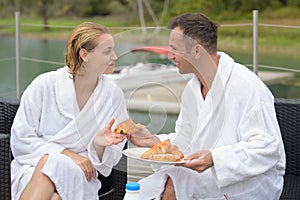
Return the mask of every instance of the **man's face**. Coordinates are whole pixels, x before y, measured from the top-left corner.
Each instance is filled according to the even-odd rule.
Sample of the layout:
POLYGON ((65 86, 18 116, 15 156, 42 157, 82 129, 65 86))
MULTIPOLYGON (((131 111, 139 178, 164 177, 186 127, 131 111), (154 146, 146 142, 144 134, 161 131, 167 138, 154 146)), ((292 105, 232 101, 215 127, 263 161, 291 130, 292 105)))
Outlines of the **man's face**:
POLYGON ((193 73, 195 69, 192 64, 192 60, 193 56, 192 53, 188 52, 187 51, 183 38, 183 30, 178 27, 175 27, 171 32, 169 37, 169 41, 170 51, 168 55, 168 59, 174 61, 179 70, 180 73, 183 74, 189 73, 193 73))

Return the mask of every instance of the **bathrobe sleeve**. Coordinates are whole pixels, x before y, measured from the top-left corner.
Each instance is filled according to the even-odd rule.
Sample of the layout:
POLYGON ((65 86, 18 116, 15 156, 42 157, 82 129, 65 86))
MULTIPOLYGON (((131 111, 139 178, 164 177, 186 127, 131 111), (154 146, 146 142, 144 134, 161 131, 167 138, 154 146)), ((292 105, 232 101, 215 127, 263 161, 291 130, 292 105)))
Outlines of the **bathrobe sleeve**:
POLYGON ((44 90, 43 81, 41 76, 34 80, 31 84, 25 91, 21 99, 20 105, 15 117, 13 125, 11 131, 11 146, 14 157, 20 164, 24 165, 28 165, 35 166, 42 155, 50 152, 59 153, 65 148, 58 144, 51 142, 47 142, 43 135, 39 134, 38 135, 38 131, 40 123, 40 118, 42 110, 43 104, 43 98, 44 90))
MULTIPOLYGON (((123 141, 123 142, 116 145, 114 145, 106 146, 101 161, 99 160, 98 155, 93 145, 93 140, 95 139, 92 139, 88 146, 88 155, 92 162, 96 168, 102 175, 107 176, 111 173, 112 168, 118 163, 122 156, 122 151, 127 140, 123 141)), ((114 129, 114 126, 119 123, 128 119, 130 119, 129 118, 127 110, 126 103, 122 90, 117 86, 113 84, 113 93, 110 100, 111 101, 110 106, 113 111, 113 115, 109 118, 106 120, 110 120, 111 117, 115 118, 115 123, 112 129, 114 129)))
POLYGON ((218 187, 222 187, 245 180, 263 173, 267 171, 276 165, 280 159, 281 156, 278 149, 280 148, 280 139, 279 137, 280 133, 275 114, 273 101, 268 101, 268 103, 261 100, 261 101, 251 106, 243 112, 245 112, 241 119, 238 129, 238 137, 239 142, 234 145, 223 146, 212 150, 212 153, 214 164, 212 171, 216 178, 218 187))

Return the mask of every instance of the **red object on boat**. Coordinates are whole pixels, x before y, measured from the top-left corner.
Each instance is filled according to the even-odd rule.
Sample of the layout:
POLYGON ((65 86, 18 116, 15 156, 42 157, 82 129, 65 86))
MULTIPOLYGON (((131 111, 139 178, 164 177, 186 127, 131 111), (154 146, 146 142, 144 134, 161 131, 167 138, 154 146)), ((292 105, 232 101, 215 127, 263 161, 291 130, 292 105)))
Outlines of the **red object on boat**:
POLYGON ((152 52, 163 55, 164 54, 168 54, 169 52, 169 46, 145 46, 143 47, 137 48, 133 48, 132 47, 131 52, 144 51, 148 52, 152 52))

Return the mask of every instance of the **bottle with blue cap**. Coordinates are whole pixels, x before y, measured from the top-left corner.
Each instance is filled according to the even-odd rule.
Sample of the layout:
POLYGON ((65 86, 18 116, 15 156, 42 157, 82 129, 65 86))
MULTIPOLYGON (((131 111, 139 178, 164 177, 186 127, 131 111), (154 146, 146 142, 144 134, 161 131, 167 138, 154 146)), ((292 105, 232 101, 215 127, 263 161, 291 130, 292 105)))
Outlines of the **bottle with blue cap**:
POLYGON ((140 184, 136 182, 130 182, 126 184, 126 193, 123 200, 140 200, 140 184))

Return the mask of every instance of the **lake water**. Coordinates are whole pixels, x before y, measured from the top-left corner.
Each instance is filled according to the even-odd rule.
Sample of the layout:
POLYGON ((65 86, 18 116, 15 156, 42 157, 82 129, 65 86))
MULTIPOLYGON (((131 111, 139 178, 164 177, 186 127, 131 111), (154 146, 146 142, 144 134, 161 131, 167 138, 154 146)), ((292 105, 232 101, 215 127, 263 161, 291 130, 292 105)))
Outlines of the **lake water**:
MULTIPOLYGON (((21 49, 21 55, 24 59, 21 60, 21 91, 23 91, 34 78, 39 74, 59 68, 63 66, 66 42, 65 40, 46 40, 22 38, 21 49), (32 58, 50 61, 63 64, 48 64, 37 62, 28 61, 26 58, 32 58)), ((15 61, 15 41, 13 37, 2 37, 0 39, 1 48, 0 49, 0 96, 11 98, 16 98, 15 61)), ((138 123, 142 123, 148 125, 149 129, 155 133, 168 132, 173 131, 175 122, 177 115, 171 114, 163 116, 153 113, 130 112, 131 117, 138 123)), ((293 79, 280 81, 274 84, 268 85, 268 86, 276 98, 300 98, 300 75, 298 72, 293 79)), ((121 41, 123 42, 116 42, 116 52, 119 58, 116 64, 116 68, 124 65, 138 63, 136 62, 145 60, 145 57, 149 57, 149 53, 129 53, 130 48, 147 44, 130 43, 121 41)), ((300 63, 300 59, 298 60, 285 58, 286 60, 277 56, 273 58, 262 56, 264 60, 262 64, 269 65, 276 63, 283 65, 285 62, 287 66, 295 66, 300 63)), ((244 64, 251 63, 251 51, 248 55, 240 52, 230 52, 230 55, 236 59, 236 61, 244 64)))
MULTIPOLYGON (((0 39, 1 48, 0 49, 0 96, 14 98, 15 96, 16 85, 15 74, 15 41, 13 37, 8 37, 2 36, 0 39)), ((64 63, 64 58, 66 42, 65 40, 54 40, 26 39, 23 38, 21 44, 21 56, 60 63, 64 63)), ((38 62, 34 62, 23 59, 21 61, 21 90, 23 91, 34 78, 41 73, 57 69, 63 65, 47 64, 38 62)), ((271 85, 268 85, 275 97, 282 98, 300 98, 300 74, 295 72, 295 77, 291 80, 283 80, 271 85)), ((127 64, 133 64, 144 59, 144 57, 149 56, 149 54, 135 53, 129 53, 129 49, 136 46, 140 46, 142 44, 135 44, 123 42, 118 42, 116 45, 116 52, 120 57, 115 66, 121 66, 127 64)), ((273 65, 276 63, 280 66, 296 66, 300 64, 300 59, 298 60, 277 56, 271 58, 266 56, 260 56, 261 64, 269 65, 273 65)), ((238 62, 243 63, 241 64, 251 63, 251 52, 248 54, 237 52, 230 52, 230 55, 238 62)))

